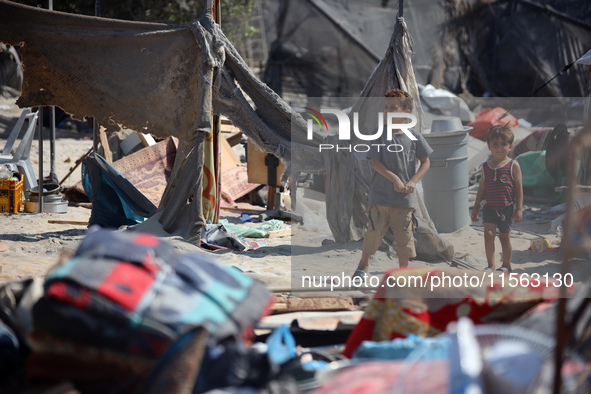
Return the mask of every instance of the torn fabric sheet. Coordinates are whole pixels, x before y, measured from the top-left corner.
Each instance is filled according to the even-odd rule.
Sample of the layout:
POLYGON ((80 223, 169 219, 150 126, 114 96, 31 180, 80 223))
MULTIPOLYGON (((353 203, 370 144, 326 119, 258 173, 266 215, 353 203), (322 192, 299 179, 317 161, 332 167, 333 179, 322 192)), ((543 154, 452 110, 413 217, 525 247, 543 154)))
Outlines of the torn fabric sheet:
MULTIPOLYGON (((330 228, 337 242, 346 242, 357 241, 364 236, 367 224, 365 213, 368 205, 368 194, 372 171, 369 161, 358 161, 353 153, 345 151, 338 152, 329 150, 324 157, 327 174, 326 185, 327 217, 330 228), (355 178, 349 175, 355 173, 355 178)), ((358 100, 351 110, 351 113, 359 113, 360 118, 369 120, 366 126, 367 131, 377 128, 377 119, 371 116, 373 110, 382 103, 384 93, 389 90, 399 88, 408 92, 414 100, 413 113, 418 119, 422 119, 422 113, 419 95, 410 57, 412 53, 412 41, 403 18, 398 18, 387 51, 369 79, 358 100)), ((420 196, 415 190, 415 201, 417 201, 417 216, 424 219, 431 229, 436 230, 420 196)), ((415 128, 418 132, 422 133, 422 123, 420 120, 415 128)), ((361 142, 353 136, 351 143, 361 142)))

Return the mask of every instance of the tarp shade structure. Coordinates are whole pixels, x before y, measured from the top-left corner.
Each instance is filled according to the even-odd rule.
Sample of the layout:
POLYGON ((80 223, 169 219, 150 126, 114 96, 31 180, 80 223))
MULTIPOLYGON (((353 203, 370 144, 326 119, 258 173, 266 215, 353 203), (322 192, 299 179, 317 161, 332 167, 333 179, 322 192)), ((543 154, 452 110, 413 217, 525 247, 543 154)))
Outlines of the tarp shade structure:
MULTIPOLYGON (((283 182, 290 173, 308 172, 325 169, 327 173, 327 215, 334 238, 339 242, 355 241, 363 237, 367 223, 364 212, 367 204, 367 190, 371 173, 366 164, 346 153, 330 156, 318 155, 319 136, 307 140, 306 122, 273 91, 255 77, 207 12, 200 20, 183 27, 160 24, 121 21, 49 11, 0 0, 0 42, 12 44, 24 43, 22 54, 25 73, 22 94, 17 102, 19 106, 56 105, 77 118, 92 116, 109 130, 125 127, 148 132, 160 137, 176 136, 180 140, 174 167, 156 214, 139 226, 146 232, 165 232, 199 243, 203 224, 202 193, 203 141, 212 130, 211 113, 225 115, 260 148, 284 160, 286 165, 283 182)), ((404 21, 401 17, 397 22, 385 55, 367 82, 353 110, 364 114, 367 97, 381 100, 385 91, 399 87, 409 92, 418 105, 419 97, 410 59, 411 43, 404 21)), ((429 220, 421 200, 419 200, 419 216, 429 220)))
POLYGON ((591 3, 587 0, 517 0, 513 1, 447 0, 442 3, 448 14, 448 19, 442 29, 434 59, 435 68, 431 84, 442 87, 445 71, 450 67, 459 66, 468 72, 464 77, 463 86, 448 86, 453 92, 467 90, 474 95, 482 96, 485 92, 502 97, 529 97, 555 75, 562 73, 556 79, 536 92, 535 96, 550 97, 585 97, 586 71, 581 67, 571 67, 567 70, 562 69, 578 60, 591 46, 591 3))
POLYGON ((262 149, 286 160, 288 172, 292 145, 309 146, 315 142, 306 140, 305 122, 270 89, 255 78, 208 12, 200 20, 183 27, 161 24, 121 21, 42 10, 1 0, 0 5, 0 42, 16 45, 24 42, 21 52, 25 72, 22 94, 17 103, 21 107, 56 105, 77 118, 94 117, 109 130, 119 130, 119 125, 139 131, 149 132, 159 137, 177 136, 180 141, 174 168, 157 213, 150 220, 170 234, 179 235, 194 242, 199 241, 203 220, 201 195, 202 191, 203 139, 211 132, 211 113, 225 115, 262 149), (255 105, 250 105, 243 94, 247 94, 255 105))

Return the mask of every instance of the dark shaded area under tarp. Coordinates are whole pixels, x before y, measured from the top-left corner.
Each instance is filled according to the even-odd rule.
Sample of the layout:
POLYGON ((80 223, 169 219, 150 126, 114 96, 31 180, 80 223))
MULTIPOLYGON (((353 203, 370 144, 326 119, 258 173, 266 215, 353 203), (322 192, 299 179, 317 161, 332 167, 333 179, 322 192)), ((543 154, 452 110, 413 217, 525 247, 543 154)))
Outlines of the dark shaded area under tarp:
POLYGON ((116 169, 101 156, 92 152, 84 161, 82 165, 82 182, 84 189, 92 204, 92 211, 89 221, 89 225, 97 224, 103 227, 117 228, 123 225, 134 225, 142 222, 156 212, 157 207, 140 192, 116 169))
MULTIPOLYGON (((357 97, 370 77, 391 37, 398 12, 398 1, 360 0, 344 3, 338 0, 294 0, 286 1, 264 0, 265 27, 270 49, 263 79, 270 87, 280 94, 285 94, 292 100, 291 95, 305 95, 309 97, 357 97)), ((408 29, 415 42, 413 57, 413 65, 419 83, 426 84, 431 68, 431 45, 437 36, 439 24, 443 22, 444 13, 440 4, 429 0, 420 0, 404 3, 404 18, 410 22, 408 29)))
POLYGON ((441 31, 433 59, 435 65, 431 81, 434 86, 441 86, 444 82, 444 75, 450 67, 459 67, 467 73, 454 85, 445 84, 453 92, 467 91, 476 96, 488 95, 514 97, 540 96, 545 97, 584 97, 587 84, 587 69, 577 65, 569 67, 591 47, 591 3, 586 0, 539 0, 491 1, 475 0, 460 1, 443 1, 447 16, 447 20, 441 31), (555 76, 554 81, 544 85, 555 76))

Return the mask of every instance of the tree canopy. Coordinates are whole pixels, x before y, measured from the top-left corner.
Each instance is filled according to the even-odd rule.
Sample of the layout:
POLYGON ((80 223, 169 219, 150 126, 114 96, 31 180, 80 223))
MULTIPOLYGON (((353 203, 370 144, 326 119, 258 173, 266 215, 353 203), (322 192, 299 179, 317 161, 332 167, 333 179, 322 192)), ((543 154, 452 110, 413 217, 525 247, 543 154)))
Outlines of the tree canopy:
MULTIPOLYGON (((107 18, 184 25, 198 19, 204 14, 207 0, 100 0, 100 16, 107 18)), ((240 44, 244 38, 248 37, 258 31, 250 25, 254 9, 254 0, 224 0, 220 1, 221 9, 221 25, 224 32, 233 43, 240 44)), ((95 15, 96 0, 59 1, 55 0, 52 8, 57 11, 87 15, 95 15)), ((44 8, 48 7, 48 1, 26 0, 16 0, 17 3, 44 8)))

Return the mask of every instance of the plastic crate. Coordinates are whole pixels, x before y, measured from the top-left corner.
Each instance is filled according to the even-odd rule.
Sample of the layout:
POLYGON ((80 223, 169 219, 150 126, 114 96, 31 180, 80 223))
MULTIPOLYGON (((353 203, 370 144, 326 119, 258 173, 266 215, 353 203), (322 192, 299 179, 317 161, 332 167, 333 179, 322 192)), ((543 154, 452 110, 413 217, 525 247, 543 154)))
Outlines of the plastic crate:
POLYGON ((10 180, 0 180, 0 213, 18 213, 22 207, 23 201, 23 180, 24 178, 22 174, 14 174, 18 177, 20 177, 20 181, 10 180))

